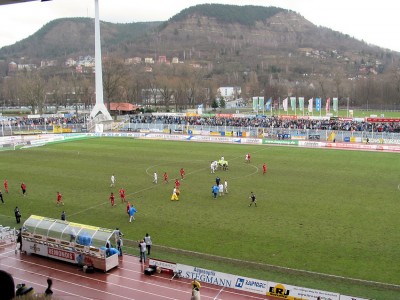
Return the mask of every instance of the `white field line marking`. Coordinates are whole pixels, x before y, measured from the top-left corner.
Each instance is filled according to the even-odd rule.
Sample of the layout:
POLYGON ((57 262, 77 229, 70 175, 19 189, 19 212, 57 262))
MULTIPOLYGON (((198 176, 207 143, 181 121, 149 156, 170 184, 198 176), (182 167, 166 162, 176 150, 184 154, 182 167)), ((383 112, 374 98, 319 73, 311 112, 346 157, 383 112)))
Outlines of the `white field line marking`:
MULTIPOLYGON (((54 293, 55 297, 66 296, 63 294, 65 294, 76 297, 76 298, 89 299, 89 300, 93 298, 88 298, 80 295, 71 293, 65 290, 58 289, 56 288, 52 288, 53 292, 57 292, 58 291, 64 293, 62 294, 58 293, 54 293)), ((47 288, 47 285, 45 285, 27 280, 25 279, 14 276, 13 277, 13 278, 18 280, 18 281, 31 284, 45 288, 47 288)), ((41 294, 39 293, 38 293, 35 291, 36 294, 41 294)), ((42 276, 42 275, 40 273, 40 276, 42 276)), ((47 276, 43 276, 45 277, 47 276)))
MULTIPOLYGON (((58 269, 37 264, 36 263, 28 262, 28 263, 39 266, 43 268, 50 269, 55 271, 69 274, 75 276, 80 277, 101 283, 115 286, 119 288, 123 288, 151 295, 156 296, 167 299, 173 300, 176 298, 172 298, 158 294, 148 292, 140 289, 136 289, 129 286, 113 283, 93 278, 87 277, 58 269)), ((79 284, 74 281, 69 281, 61 279, 62 278, 52 277, 53 281, 58 281, 63 282, 68 284, 103 293, 121 298, 136 300, 131 297, 124 297, 124 296, 98 289, 89 287, 87 285, 83 285, 79 284)), ((26 271, 25 269, 17 268, 18 267, 3 264, 4 266, 12 268, 21 271, 26 271)), ((41 274, 36 271, 35 274, 48 278, 48 274, 41 274)), ((140 283, 142 284, 146 282, 138 280, 134 280, 140 283)), ((175 289, 175 291, 185 292, 181 290, 175 289)))

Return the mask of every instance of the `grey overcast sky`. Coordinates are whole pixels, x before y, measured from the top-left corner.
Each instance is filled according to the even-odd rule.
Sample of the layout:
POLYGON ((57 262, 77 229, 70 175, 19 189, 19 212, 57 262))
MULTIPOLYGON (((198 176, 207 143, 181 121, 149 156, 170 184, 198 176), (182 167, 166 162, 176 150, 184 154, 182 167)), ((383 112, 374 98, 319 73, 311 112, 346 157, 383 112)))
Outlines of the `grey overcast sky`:
MULTIPOLYGON (((365 42, 400 52, 400 1, 396 0, 382 0, 378 1, 366 0, 361 1, 343 0, 328 1, 322 0, 223 0, 216 1, 208 0, 148 0, 143 2, 131 0, 99 0, 100 14, 100 20, 116 23, 125 23, 147 21, 165 21, 184 9, 198 4, 209 3, 244 5, 274 6, 289 9, 297 12, 316 25, 324 26, 349 35, 365 42)), ((47 2, 37 1, 33 2, 0 6, 0 47, 13 44, 33 34, 51 20, 68 17, 94 17, 94 10, 95 0, 54 0, 47 2)))

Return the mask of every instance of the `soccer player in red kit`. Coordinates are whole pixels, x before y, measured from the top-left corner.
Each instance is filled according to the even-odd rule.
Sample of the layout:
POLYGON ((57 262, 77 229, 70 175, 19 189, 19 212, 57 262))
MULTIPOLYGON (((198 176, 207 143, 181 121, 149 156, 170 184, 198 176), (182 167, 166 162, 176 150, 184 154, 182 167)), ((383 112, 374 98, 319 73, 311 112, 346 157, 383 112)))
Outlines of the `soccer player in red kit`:
POLYGON ((164 172, 164 176, 163 174, 164 178, 164 182, 167 183, 168 183, 168 176, 167 172, 164 172))
POLYGON ((180 183, 180 182, 177 178, 175 181, 175 187, 179 189, 180 183))
POLYGON ((263 165, 263 175, 266 174, 267 170, 267 166, 265 162, 263 165))
POLYGON ((57 192, 57 204, 56 202, 57 206, 60 204, 64 205, 64 202, 62 200, 62 194, 59 192, 57 192))
POLYGON ((21 184, 21 188, 23 196, 25 196, 26 192, 26 185, 23 181, 21 184))
POLYGON ((113 193, 112 192, 109 198, 112 206, 116 205, 115 204, 115 197, 113 193))
POLYGON ((180 170, 181 179, 183 180, 185 175, 185 171, 182 167, 180 170))
POLYGON ((4 187, 7 194, 8 192, 8 182, 6 178, 4 181, 4 187))
POLYGON ((119 191, 120 196, 121 200, 121 202, 125 202, 125 191, 122 187, 119 191))
POLYGON ((128 200, 126 208, 126 210, 129 217, 130 207, 130 203, 128 200))

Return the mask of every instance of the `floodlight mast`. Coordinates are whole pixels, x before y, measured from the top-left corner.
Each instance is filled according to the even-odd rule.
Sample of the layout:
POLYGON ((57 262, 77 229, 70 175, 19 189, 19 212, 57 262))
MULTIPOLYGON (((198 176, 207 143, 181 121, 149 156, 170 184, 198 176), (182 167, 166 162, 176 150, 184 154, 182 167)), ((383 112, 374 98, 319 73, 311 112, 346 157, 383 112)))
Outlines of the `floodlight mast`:
POLYGON ((90 114, 91 119, 95 118, 98 114, 103 114, 104 118, 108 120, 112 120, 112 118, 104 103, 103 89, 102 68, 101 44, 100 35, 100 31, 99 8, 99 0, 95 0, 95 81, 96 101, 95 105, 92 110, 90 114))

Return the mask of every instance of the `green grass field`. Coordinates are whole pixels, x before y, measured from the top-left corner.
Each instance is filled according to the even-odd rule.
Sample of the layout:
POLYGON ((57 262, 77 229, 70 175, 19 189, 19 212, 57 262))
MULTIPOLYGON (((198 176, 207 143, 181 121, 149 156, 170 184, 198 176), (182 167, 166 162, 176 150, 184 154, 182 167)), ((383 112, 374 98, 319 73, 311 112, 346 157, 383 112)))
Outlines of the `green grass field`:
POLYGON ((15 226, 13 210, 16 205, 20 207, 24 221, 31 213, 59 219, 62 210, 66 210, 67 220, 108 228, 120 228, 127 239, 138 240, 148 231, 155 244, 241 260, 242 265, 154 251, 153 256, 235 274, 375 299, 400 299, 399 289, 377 287, 367 284, 333 280, 311 275, 300 276, 293 272, 264 268, 257 270, 246 261, 392 284, 400 284, 399 210, 400 188, 400 162, 398 154, 349 151, 341 151, 280 147, 138 140, 123 138, 95 138, 87 140, 50 145, 41 147, 0 153, 1 179, 8 178, 10 194, 4 194, 5 204, 0 206, 0 223, 15 226), (137 207, 136 221, 129 224, 125 204, 120 203, 118 191, 121 186, 127 190, 127 199, 137 207), (211 194, 216 175, 228 181, 229 194, 214 200, 211 194), (181 166, 186 170, 186 178, 182 181, 180 201, 170 201, 174 179, 178 177, 181 166), (210 174, 209 162, 222 156, 229 161, 230 170, 210 174), (255 191, 258 207, 248 207, 250 191, 255 191), (56 191, 63 193, 65 206, 56 207, 56 191), (117 196, 116 207, 111 207, 108 198, 112 190, 117 196), (20 190, 22 180, 27 184, 27 196, 23 197, 20 190), (110 188, 110 177, 114 173, 117 181, 116 188, 110 188), (164 184, 162 177, 163 172, 169 172, 170 184, 164 184), (251 152, 252 160, 250 164, 245 164, 244 155, 251 152), (262 175, 262 162, 268 164, 268 174, 262 175), (153 171, 159 174, 159 184, 153 184, 153 171))

